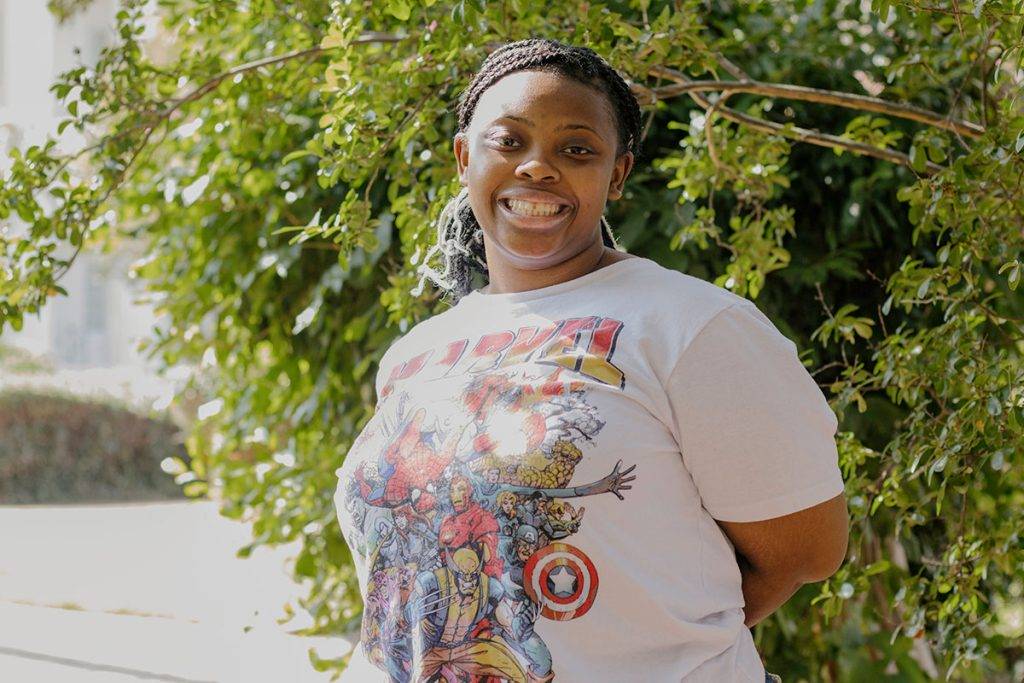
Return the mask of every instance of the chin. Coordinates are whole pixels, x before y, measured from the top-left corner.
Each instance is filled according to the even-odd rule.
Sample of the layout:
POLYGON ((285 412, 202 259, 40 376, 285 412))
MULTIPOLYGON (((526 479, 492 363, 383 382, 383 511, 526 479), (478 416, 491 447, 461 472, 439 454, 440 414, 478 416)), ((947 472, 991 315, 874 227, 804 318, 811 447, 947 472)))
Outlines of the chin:
POLYGON ((512 266, 520 270, 541 270, 553 267, 567 260, 570 256, 559 251, 540 253, 507 252, 505 259, 512 266))
POLYGON ((514 247, 504 240, 493 240, 493 244, 501 254, 502 258, 518 269, 540 269, 550 267, 559 263, 570 257, 561 240, 542 241, 536 237, 531 241, 529 236, 514 247))

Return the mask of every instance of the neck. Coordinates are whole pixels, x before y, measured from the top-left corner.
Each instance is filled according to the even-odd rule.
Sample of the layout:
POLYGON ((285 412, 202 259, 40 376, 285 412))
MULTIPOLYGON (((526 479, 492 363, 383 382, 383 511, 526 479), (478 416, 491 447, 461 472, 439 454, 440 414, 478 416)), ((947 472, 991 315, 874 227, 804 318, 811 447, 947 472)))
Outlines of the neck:
POLYGON ((486 292, 490 294, 511 293, 533 290, 565 282, 589 273, 617 260, 614 256, 615 252, 605 246, 599 238, 586 248, 570 258, 549 267, 533 269, 518 268, 500 255, 493 252, 499 251, 501 247, 493 247, 485 241, 485 250, 487 254, 489 281, 486 292))

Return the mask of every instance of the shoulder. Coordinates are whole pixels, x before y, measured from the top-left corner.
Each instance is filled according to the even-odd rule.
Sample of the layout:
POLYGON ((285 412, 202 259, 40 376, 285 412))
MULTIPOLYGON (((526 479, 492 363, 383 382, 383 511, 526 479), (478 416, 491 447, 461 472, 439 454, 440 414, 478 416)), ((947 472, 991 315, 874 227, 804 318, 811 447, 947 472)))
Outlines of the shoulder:
POLYGON ((747 299, 704 279, 664 266, 648 258, 636 257, 640 262, 633 270, 629 279, 629 288, 643 294, 655 303, 671 302, 675 306, 687 306, 716 312, 735 304, 752 303, 747 299))
POLYGON ((725 312, 740 311, 740 315, 760 316, 767 321, 753 302, 709 281, 662 265, 650 259, 636 257, 642 261, 628 270, 628 277, 620 278, 616 284, 618 298, 630 311, 630 317, 640 319, 645 334, 655 337, 669 354, 668 362, 678 357, 706 326, 725 312))

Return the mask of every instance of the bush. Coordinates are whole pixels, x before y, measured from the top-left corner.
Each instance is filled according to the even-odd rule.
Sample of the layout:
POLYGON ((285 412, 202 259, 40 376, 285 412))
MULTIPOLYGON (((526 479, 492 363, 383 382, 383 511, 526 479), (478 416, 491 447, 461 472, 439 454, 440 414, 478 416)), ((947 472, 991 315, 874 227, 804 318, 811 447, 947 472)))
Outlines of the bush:
POLYGON ((161 470, 160 462, 167 457, 185 458, 185 449, 176 426, 167 420, 139 415, 125 408, 90 400, 26 391, 11 390, 0 393, 0 500, 1 504, 154 500, 184 497, 173 478, 161 470))

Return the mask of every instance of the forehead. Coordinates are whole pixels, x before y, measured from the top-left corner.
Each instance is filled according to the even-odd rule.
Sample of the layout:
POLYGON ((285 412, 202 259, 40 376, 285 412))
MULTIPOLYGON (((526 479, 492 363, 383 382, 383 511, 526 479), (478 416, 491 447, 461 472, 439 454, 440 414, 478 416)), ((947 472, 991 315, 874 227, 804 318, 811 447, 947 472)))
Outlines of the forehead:
POLYGON ((615 128, 614 112, 606 94, 595 86, 586 85, 559 73, 531 70, 514 72, 503 77, 486 89, 479 98, 472 119, 472 126, 487 124, 505 116, 514 116, 527 119, 542 127, 572 122, 586 124, 598 130, 613 132, 615 128))

